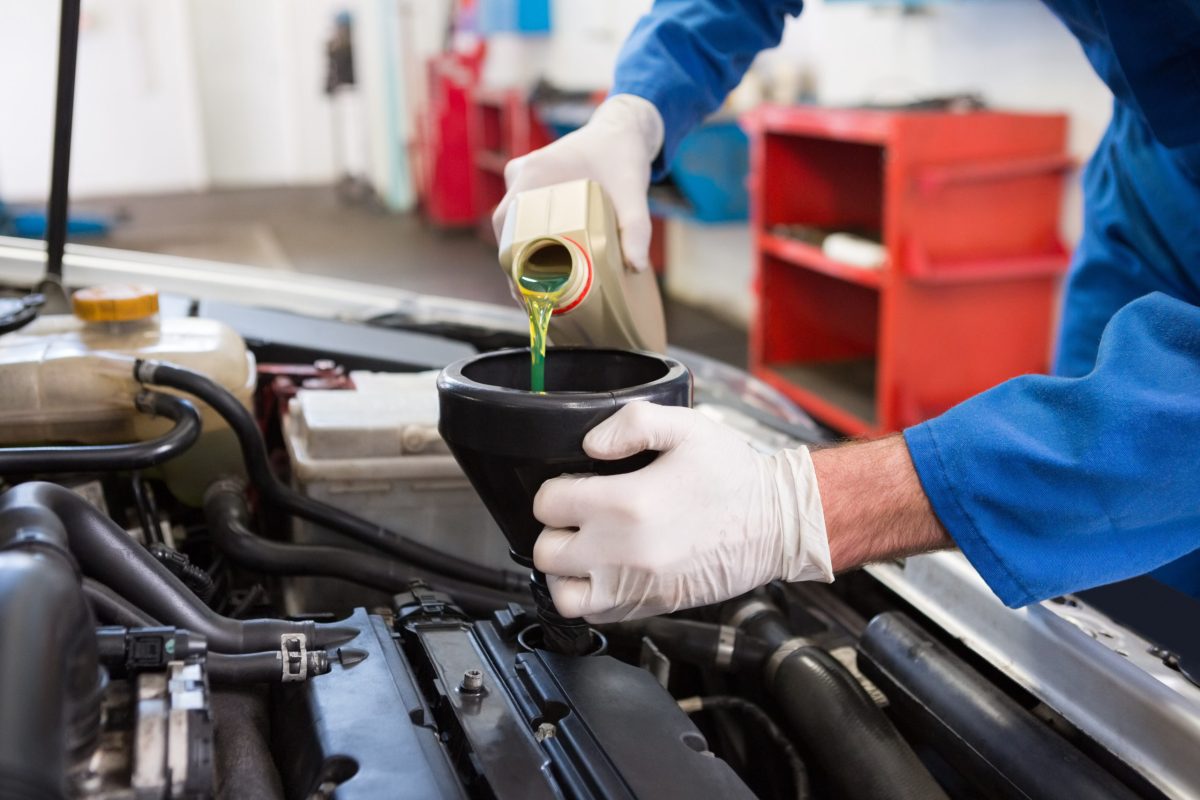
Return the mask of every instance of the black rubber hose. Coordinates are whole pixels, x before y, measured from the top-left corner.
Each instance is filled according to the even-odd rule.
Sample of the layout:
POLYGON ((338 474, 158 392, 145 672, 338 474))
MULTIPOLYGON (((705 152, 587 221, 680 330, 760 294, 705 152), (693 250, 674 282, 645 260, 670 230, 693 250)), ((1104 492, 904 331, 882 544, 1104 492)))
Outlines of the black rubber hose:
POLYGON ((305 496, 284 485, 273 473, 264 440, 252 415, 230 392, 203 375, 168 363, 138 360, 134 370, 135 378, 143 383, 168 387, 191 394, 208 404, 227 422, 238 438, 249 476, 265 501, 294 515, 331 529, 422 569, 496 589, 516 592, 525 590, 527 577, 520 574, 491 568, 462 559, 406 537, 329 505, 305 496))
POLYGON ((813 763, 818 764, 826 777, 830 796, 844 798, 893 798, 899 800, 935 800, 946 795, 890 721, 866 693, 852 674, 827 652, 815 647, 800 647, 782 660, 769 687, 790 727, 813 763))
POLYGON ((140 526, 143 532, 142 540, 148 545, 161 543, 161 529, 155 513, 151 509, 150 497, 153 492, 146 484, 140 471, 135 471, 131 478, 130 485, 140 526))
POLYGON ((243 800, 248 797, 257 800, 284 800, 282 782, 270 748, 270 719, 265 687, 218 687, 212 693, 210 702, 214 724, 215 800, 243 800))
POLYGON ((859 664, 864 673, 883 689, 901 716, 896 718, 913 725, 940 755, 975 785, 981 794, 1032 798, 1132 798, 1137 795, 1044 724, 901 613, 889 612, 876 616, 868 625, 859 645, 859 664))
POLYGON ((769 649, 774 650, 794 638, 783 613, 776 604, 760 592, 729 601, 722 608, 722 620, 727 624, 735 627, 765 644, 769 649))
POLYGON ((764 642, 730 626, 668 617, 653 617, 640 620, 596 626, 611 640, 629 641, 649 637, 668 658, 704 668, 725 671, 756 671, 762 668, 771 651, 764 642))
POLYGON ((753 671, 761 668, 769 654, 768 644, 740 630, 725 626, 693 621, 667 618, 652 618, 647 620, 647 633, 667 655, 701 666, 723 670, 742 670, 753 671))
POLYGON ((809 796, 809 785, 807 769, 794 746, 781 729, 761 707, 740 697, 732 696, 708 696, 688 698, 679 701, 679 707, 689 714, 705 710, 720 710, 732 712, 748 720, 776 744, 788 765, 793 777, 794 795, 798 800, 803 800, 809 796))
POLYGON ((180 455, 195 443, 201 432, 200 417, 194 405, 186 399, 156 392, 144 391, 136 395, 135 404, 142 413, 170 418, 176 424, 166 433, 150 441, 111 445, 81 445, 8 448, 0 449, 0 474, 23 474, 102 471, 109 470, 136 470, 156 466, 180 455))
POLYGON ((177 577, 206 605, 210 605, 217 589, 213 579, 207 571, 192 563, 186 555, 161 543, 153 543, 147 548, 151 555, 177 577))
POLYGON ((93 745, 99 732, 101 680, 93 617, 84 598, 76 565, 69 554, 67 533, 62 522, 49 511, 35 505, 6 503, 0 511, 0 774, 0 798, 62 798, 67 796, 67 776, 93 745))
MULTIPOLYGON (((156 652, 168 654, 165 660, 203 658, 207 674, 212 682, 224 685, 263 683, 281 683, 284 677, 282 649, 268 652, 238 654, 208 653, 205 638, 182 629, 159 625, 146 615, 134 616, 130 613, 122 613, 132 624, 99 627, 96 632, 101 662, 114 677, 126 677, 130 672, 153 668, 140 661, 142 645, 152 642, 157 645, 156 652)), ((326 650, 306 650, 304 675, 306 679, 325 674, 331 670, 326 650)), ((110 611, 126 601, 117 597, 114 601, 105 601, 105 608, 110 611)), ((297 661, 291 665, 289 675, 296 675, 301 664, 297 661)), ((104 591, 95 596, 105 596, 104 591)))
POLYGON ((214 545, 233 562, 247 569, 265 574, 328 577, 338 578, 391 593, 407 591, 413 579, 421 579, 452 596, 461 607, 470 612, 485 614, 514 602, 529 605, 528 595, 502 592, 440 576, 423 574, 392 559, 338 547, 277 542, 257 536, 251 529, 249 512, 244 495, 244 485, 239 478, 225 478, 212 483, 204 495, 204 510, 214 545))
MULTIPOLYGON (((206 658, 208 676, 213 683, 223 685, 242 685, 260 683, 281 683, 283 674, 282 652, 278 650, 272 652, 233 654, 209 653, 206 658)), ((308 650, 307 655, 307 675, 309 679, 328 673, 330 669, 327 653, 323 650, 308 650)))
POLYGON ((343 643, 357 635, 357 630, 344 625, 270 619, 238 620, 221 616, 205 605, 180 581, 114 523, 80 496, 59 485, 42 482, 30 482, 16 486, 0 497, 0 513, 11 507, 37 507, 50 510, 60 519, 67 532, 71 550, 86 575, 112 588, 143 611, 165 624, 183 628, 206 637, 211 651, 230 653, 255 652, 279 648, 282 634, 305 634, 310 647, 318 648, 343 643))
POLYGON ((84 593, 98 621, 105 625, 116 625, 126 628, 157 627, 161 624, 152 617, 106 586, 90 578, 84 578, 83 583, 84 593))

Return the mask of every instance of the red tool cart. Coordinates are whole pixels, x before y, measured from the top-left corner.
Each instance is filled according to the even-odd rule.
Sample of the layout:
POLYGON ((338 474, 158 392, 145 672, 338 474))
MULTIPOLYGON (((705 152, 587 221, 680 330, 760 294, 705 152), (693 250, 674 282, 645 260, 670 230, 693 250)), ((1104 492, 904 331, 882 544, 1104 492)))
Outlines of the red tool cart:
POLYGON ((755 242, 757 311, 751 326, 751 369, 829 426, 855 436, 894 431, 936 415, 964 399, 1018 374, 1047 370, 1058 285, 1069 257, 1057 233, 1063 182, 1073 165, 1065 150, 1067 125, 1065 116, 982 112, 955 113, 764 106, 743 120, 751 138, 751 216, 755 242), (869 268, 831 259, 822 243, 830 232, 849 232, 881 243, 881 264, 869 268))
POLYGON ((473 226, 480 216, 479 204, 475 195, 470 144, 470 92, 477 79, 481 54, 466 56, 454 53, 443 53, 427 61, 428 102, 418 126, 418 145, 422 210, 427 220, 438 227, 473 226))
POLYGON ((472 91, 470 100, 471 164, 481 232, 488 239, 492 238, 490 219, 492 212, 505 193, 504 166, 511 159, 524 155, 549 143, 552 137, 537 117, 524 89, 490 89, 478 87, 472 91))

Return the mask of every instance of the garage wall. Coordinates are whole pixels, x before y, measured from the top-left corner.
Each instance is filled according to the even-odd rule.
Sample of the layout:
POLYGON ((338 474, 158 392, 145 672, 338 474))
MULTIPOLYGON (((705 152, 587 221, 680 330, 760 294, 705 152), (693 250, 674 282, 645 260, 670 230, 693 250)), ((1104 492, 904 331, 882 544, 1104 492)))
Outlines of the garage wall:
MULTIPOLYGON (((333 147, 333 110, 324 92, 325 66, 324 48, 336 13, 344 8, 354 13, 359 26, 357 40, 366 35, 362 7, 368 3, 342 0, 189 0, 190 38, 195 55, 204 142, 211 184, 217 187, 331 182, 337 173, 333 147)), ((355 55, 361 68, 362 46, 355 55)), ((362 81, 370 71, 359 68, 362 81)))
POLYGON ((547 79, 555 85, 565 89, 587 91, 606 88, 610 85, 615 60, 622 44, 639 17, 652 6, 651 0, 608 0, 604 2, 580 2, 576 0, 554 0, 551 9, 554 32, 546 55, 545 72, 547 79))
POLYGON ((396 211, 411 208, 413 196, 407 161, 407 88, 400 72, 403 35, 400 25, 401 0, 189 0, 192 42, 196 57, 204 143, 213 187, 332 183, 347 165, 355 172, 366 172, 387 204, 396 211), (354 18, 356 75, 358 86, 357 124, 343 124, 336 135, 355 139, 348 155, 335 151, 334 108, 325 93, 325 47, 336 13, 349 11, 354 18))
MULTIPOLYGON (((73 196, 201 189, 207 180, 185 0, 84 0, 81 26, 71 184, 73 196)), ((0 50, 3 54, 0 87, 5 109, 0 118, 0 199, 41 201, 48 192, 50 168, 58 23, 58 3, 0 0, 0 50)))
MULTIPOLYGON (((356 56, 363 108, 357 136, 359 158, 385 197, 398 209, 411 204, 404 148, 389 149, 388 142, 404 141, 404 82, 394 75, 399 35, 394 0, 84 0, 77 83, 71 190, 73 197, 199 190, 211 187, 329 183, 340 173, 334 151, 332 107, 324 94, 325 46, 336 12, 349 9, 356 18, 356 56)), ((0 71, 0 94, 5 100, 5 113, 0 118, 0 199, 41 201, 48 191, 58 22, 57 2, 0 1, 0 45, 5 69, 0 71)))

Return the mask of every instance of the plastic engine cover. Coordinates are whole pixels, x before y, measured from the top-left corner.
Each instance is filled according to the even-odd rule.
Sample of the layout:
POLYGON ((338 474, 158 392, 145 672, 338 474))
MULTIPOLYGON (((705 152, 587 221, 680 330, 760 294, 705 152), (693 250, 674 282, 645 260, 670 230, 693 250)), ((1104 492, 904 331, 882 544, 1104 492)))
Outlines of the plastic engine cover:
POLYGON ((493 796, 497 798, 635 798, 754 797, 729 766, 709 752, 704 737, 649 673, 607 656, 572 658, 541 651, 521 652, 515 636, 531 622, 519 608, 498 612, 493 621, 471 623, 441 595, 422 589, 398 596, 394 633, 383 619, 360 610, 349 621, 363 632, 340 650, 349 655, 327 675, 303 685, 280 688, 275 706, 283 717, 272 727, 284 737, 276 743, 289 796, 305 796, 323 782, 335 782, 339 799, 386 796, 401 785, 411 797, 493 796))

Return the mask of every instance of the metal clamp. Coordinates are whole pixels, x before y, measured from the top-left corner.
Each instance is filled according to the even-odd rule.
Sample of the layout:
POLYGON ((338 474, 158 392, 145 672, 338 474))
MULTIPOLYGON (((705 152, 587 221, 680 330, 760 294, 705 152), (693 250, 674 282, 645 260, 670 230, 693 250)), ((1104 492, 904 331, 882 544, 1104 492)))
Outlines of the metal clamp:
POLYGON ((152 360, 137 359, 134 364, 134 377, 139 383, 146 384, 154 384, 159 363, 152 360))
POLYGON ((280 636, 280 646, 282 672, 281 679, 282 683, 307 681, 308 675, 308 662, 307 637, 301 633, 285 633, 280 636))
POLYGON ((722 625, 719 629, 719 633, 716 651, 715 665, 720 669, 727 669, 732 663, 738 631, 733 625, 722 625))
POLYGON ((769 686, 774 681, 775 675, 784 660, 793 653, 802 648, 813 644, 809 638, 796 636, 786 640, 772 653, 767 662, 764 672, 766 680, 769 686))
POLYGON ((775 610, 771 605, 761 600, 752 600, 739 608, 730 618, 726 623, 729 627, 738 628, 744 623, 753 617, 761 613, 775 610))

